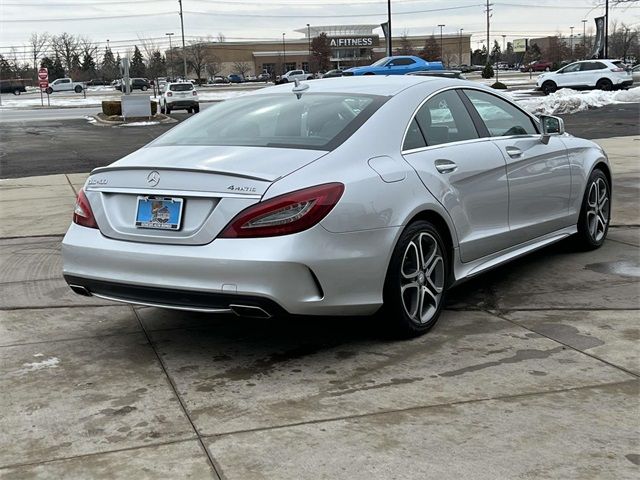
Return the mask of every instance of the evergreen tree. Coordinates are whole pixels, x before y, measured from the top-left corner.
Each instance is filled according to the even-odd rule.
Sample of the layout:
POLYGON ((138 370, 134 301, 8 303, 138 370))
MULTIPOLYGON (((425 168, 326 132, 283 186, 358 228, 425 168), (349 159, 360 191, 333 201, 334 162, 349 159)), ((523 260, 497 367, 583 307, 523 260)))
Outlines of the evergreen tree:
POLYGON ((147 73, 150 78, 154 79, 158 77, 166 75, 166 63, 164 58, 159 50, 154 50, 150 56, 149 65, 147 69, 147 73))
POLYGON ((423 49, 419 52, 419 56, 423 59, 427 61, 433 61, 442 60, 440 57, 441 50, 434 36, 432 35, 426 39, 423 49))
POLYGON ((117 63, 110 48, 106 48, 105 51, 100 69, 101 78, 109 82, 119 77, 119 68, 117 63))
POLYGON ((415 50, 410 41, 406 33, 400 37, 400 47, 396 49, 395 55, 415 55, 415 50))
POLYGON ((49 83, 58 78, 61 78, 65 76, 65 72, 60 59, 57 55, 53 60, 49 57, 44 57, 41 61, 40 66, 48 69, 49 83))
POLYGON ((130 77, 146 77, 147 73, 142 54, 141 53, 137 46, 134 46, 134 52, 130 64, 130 77))
POLYGON ((331 50, 329 38, 325 32, 323 32, 311 40, 311 63, 310 68, 315 72, 325 72, 331 69, 331 50))
POLYGON ((96 67, 96 63, 91 53, 87 51, 83 55, 80 66, 80 70, 82 74, 83 80, 88 80, 94 77, 97 69, 96 67))

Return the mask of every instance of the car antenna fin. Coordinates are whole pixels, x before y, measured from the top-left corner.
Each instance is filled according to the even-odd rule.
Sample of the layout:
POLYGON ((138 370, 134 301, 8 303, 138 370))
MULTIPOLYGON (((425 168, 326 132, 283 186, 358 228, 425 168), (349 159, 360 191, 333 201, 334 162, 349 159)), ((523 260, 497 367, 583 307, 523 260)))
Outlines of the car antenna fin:
POLYGON ((292 92, 296 94, 297 99, 300 99, 302 95, 305 91, 309 89, 309 84, 307 83, 301 84, 300 80, 298 79, 294 79, 295 86, 293 87, 292 92))

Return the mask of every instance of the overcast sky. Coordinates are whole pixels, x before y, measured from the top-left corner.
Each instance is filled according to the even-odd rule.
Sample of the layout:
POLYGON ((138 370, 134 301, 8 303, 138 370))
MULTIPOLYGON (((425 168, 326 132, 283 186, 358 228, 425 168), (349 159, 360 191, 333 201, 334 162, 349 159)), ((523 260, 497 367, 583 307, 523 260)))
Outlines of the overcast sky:
MULTIPOLYGON (((103 48, 109 38, 111 48, 124 53, 142 38, 153 38, 156 45, 162 48, 168 46, 167 32, 175 32, 174 45, 179 41, 180 31, 177 0, 0 0, 0 53, 8 54, 11 46, 16 46, 20 55, 28 55, 26 45, 31 32, 44 31, 54 34, 65 32, 89 37, 103 48)), ((183 0, 185 33, 187 40, 222 33, 229 40, 244 40, 281 38, 283 31, 287 38, 299 38, 303 35, 294 31, 307 25, 378 24, 386 20, 386 0, 380 0, 251 0, 183 0)), ((558 32, 569 35, 571 26, 575 27, 573 35, 583 34, 582 19, 588 19, 587 29, 592 27, 594 18, 603 14, 604 9, 597 0, 492 0, 492 31, 502 43, 501 35, 507 35, 507 39, 552 35, 558 32)), ((439 33, 438 24, 445 24, 444 33, 454 33, 462 29, 472 35, 472 47, 476 48, 487 33, 484 0, 392 0, 393 35, 439 33)), ((640 26, 640 1, 633 7, 612 9, 611 21, 623 21, 630 26, 640 26)))

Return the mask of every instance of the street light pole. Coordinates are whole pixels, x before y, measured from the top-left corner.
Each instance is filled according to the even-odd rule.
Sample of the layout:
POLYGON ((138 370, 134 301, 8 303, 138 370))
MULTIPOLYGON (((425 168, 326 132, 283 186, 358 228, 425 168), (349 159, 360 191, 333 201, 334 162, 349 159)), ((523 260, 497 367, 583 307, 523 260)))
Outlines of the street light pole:
POLYGON ((462 65, 463 61, 462 60, 462 38, 463 28, 459 29, 459 40, 458 44, 459 50, 458 64, 459 66, 462 65))
POLYGON ((582 20, 583 26, 583 35, 582 40, 583 58, 585 59, 587 58, 586 45, 586 24, 588 20, 584 19, 582 20))
POLYGON ((575 27, 571 26, 570 29, 571 33, 570 34, 570 52, 571 60, 573 60, 573 32, 575 27))
POLYGON ((186 82, 187 78, 187 66, 186 51, 184 31, 183 16, 182 4, 182 0, 178 0, 179 4, 179 11, 181 27, 182 41, 183 65, 184 63, 184 79, 186 82))
POLYGON ((285 33, 282 33, 282 37, 283 55, 283 69, 282 74, 285 74, 286 72, 286 52, 285 37, 285 33))
POLYGON ((308 67, 310 71, 311 69, 311 45, 310 28, 310 24, 308 23, 305 25, 307 26, 308 42, 308 67))
POLYGON ((169 49, 169 69, 171 77, 173 77, 173 67, 172 60, 173 62, 172 53, 172 42, 171 37, 175 34, 172 32, 170 33, 165 33, 165 35, 169 37, 170 48, 169 49))
POLYGON ((444 64, 443 47, 443 27, 447 26, 443 24, 439 24, 438 26, 440 29, 440 49, 441 51, 440 59, 444 64))
POLYGON ((608 36, 609 28, 609 0, 606 0, 605 7, 605 35, 604 52, 604 56, 607 60, 609 57, 609 41, 608 36))
POLYGON ((388 0, 387 4, 388 8, 387 10, 388 16, 387 22, 388 26, 387 52, 387 56, 392 56, 392 36, 391 15, 391 0, 388 0))

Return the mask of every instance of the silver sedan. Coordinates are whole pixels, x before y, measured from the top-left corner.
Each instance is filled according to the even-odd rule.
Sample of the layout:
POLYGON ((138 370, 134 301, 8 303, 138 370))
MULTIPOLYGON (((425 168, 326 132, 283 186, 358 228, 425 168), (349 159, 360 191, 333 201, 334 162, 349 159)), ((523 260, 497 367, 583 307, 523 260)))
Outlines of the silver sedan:
POLYGON ((581 249, 595 249, 604 243, 609 224, 612 177, 606 154, 597 144, 565 134, 562 120, 554 117, 535 118, 495 91, 466 81, 414 76, 339 78, 268 88, 218 104, 172 129, 148 145, 109 166, 94 170, 79 194, 72 223, 63 241, 64 277, 76 293, 136 304, 206 312, 233 312, 241 316, 268 317, 279 314, 322 315, 370 315, 380 311, 390 328, 403 335, 423 334, 436 323, 450 286, 515 258, 571 236, 581 249))

